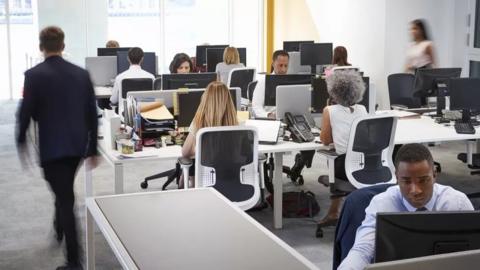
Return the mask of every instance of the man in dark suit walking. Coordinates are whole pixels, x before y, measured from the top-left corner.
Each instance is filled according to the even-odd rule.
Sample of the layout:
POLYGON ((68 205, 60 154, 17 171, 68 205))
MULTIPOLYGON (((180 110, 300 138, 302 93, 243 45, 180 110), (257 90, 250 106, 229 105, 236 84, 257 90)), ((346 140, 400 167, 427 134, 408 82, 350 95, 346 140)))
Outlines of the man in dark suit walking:
POLYGON ((25 72, 24 90, 23 99, 19 108, 17 126, 17 145, 21 161, 27 161, 26 150, 26 133, 31 118, 38 123, 39 136, 40 161, 44 176, 55 196, 55 212, 54 227, 57 234, 57 241, 61 242, 65 235, 67 255, 67 264, 56 269, 81 269, 78 247, 78 240, 74 210, 74 180, 77 169, 82 159, 86 157, 86 166, 93 168, 97 165, 97 116, 94 89, 87 71, 66 61, 61 57, 64 46, 64 33, 60 28, 52 26, 43 29, 39 34, 40 48, 46 60, 25 72))

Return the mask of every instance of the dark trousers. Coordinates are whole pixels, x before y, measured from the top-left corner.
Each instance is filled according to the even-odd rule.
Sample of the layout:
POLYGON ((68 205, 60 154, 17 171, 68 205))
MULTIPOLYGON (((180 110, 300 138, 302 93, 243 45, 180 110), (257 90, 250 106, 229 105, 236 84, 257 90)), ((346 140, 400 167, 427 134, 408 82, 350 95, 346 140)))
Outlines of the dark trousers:
POLYGON ((55 196, 55 216, 57 233, 64 233, 67 252, 67 260, 69 264, 79 264, 78 240, 74 210, 74 187, 73 189, 75 175, 81 158, 79 157, 74 157, 72 158, 64 158, 52 161, 46 162, 42 164, 45 178, 55 196))

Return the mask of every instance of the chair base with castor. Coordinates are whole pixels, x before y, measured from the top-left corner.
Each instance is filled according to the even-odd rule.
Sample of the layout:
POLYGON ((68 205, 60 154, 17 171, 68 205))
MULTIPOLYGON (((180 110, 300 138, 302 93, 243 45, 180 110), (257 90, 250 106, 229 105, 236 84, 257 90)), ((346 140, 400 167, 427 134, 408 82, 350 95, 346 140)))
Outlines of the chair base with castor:
POLYGON ((166 190, 167 186, 175 180, 176 180, 177 185, 178 185, 181 174, 181 168, 179 163, 176 163, 176 168, 171 170, 167 171, 154 175, 145 178, 143 182, 142 181, 140 185, 142 189, 144 189, 148 188, 148 181, 149 181, 161 178, 167 177, 167 181, 163 184, 162 189, 162 190, 166 190))

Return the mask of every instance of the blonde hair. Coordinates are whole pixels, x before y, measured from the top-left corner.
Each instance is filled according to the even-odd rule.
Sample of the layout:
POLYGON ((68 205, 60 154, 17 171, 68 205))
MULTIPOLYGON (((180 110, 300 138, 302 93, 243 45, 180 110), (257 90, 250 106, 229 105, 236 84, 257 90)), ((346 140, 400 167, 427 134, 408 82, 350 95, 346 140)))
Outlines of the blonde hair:
POLYGON ((118 41, 114 40, 109 40, 106 44, 106 48, 119 48, 119 44, 118 41))
POLYGON ((223 57, 223 61, 228 65, 233 64, 238 64, 240 63, 240 59, 238 50, 234 47, 226 47, 224 51, 223 57))
POLYGON ((202 96, 201 101, 194 118, 193 123, 196 130, 206 127, 229 126, 238 125, 236 110, 229 90, 223 82, 216 81, 209 84, 202 96))

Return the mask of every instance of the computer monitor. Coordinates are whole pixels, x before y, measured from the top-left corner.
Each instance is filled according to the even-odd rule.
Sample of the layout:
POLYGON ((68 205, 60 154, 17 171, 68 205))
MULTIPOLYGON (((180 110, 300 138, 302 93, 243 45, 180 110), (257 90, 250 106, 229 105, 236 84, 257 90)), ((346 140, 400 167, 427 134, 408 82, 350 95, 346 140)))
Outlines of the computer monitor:
POLYGON ((442 110, 445 109, 445 96, 448 96, 448 83, 451 78, 456 78, 460 77, 461 73, 461 68, 426 68, 422 69, 417 69, 415 74, 414 89, 414 96, 423 98, 431 96, 437 96, 437 116, 442 116, 442 110))
POLYGON ((118 51, 124 51, 128 52, 131 48, 132 47, 120 47, 118 48, 97 48, 97 56, 116 56, 118 51))
POLYGON ((327 89, 327 85, 325 79, 320 77, 314 77, 313 79, 312 77, 312 82, 311 103, 312 113, 323 113, 323 109, 328 105, 329 94, 327 89))
POLYGON ((314 44, 305 43, 300 45, 300 49, 301 57, 300 61, 301 65, 307 65, 311 66, 311 72, 315 74, 317 73, 316 65, 327 65, 332 63, 333 47, 333 43, 312 43, 314 44))
POLYGON ((162 75, 162 90, 172 90, 182 88, 206 88, 209 83, 217 80, 217 74, 213 72, 211 73, 199 73, 177 74, 166 74, 162 75))
MULTIPOLYGON (((226 49, 216 48, 207 48, 206 51, 206 58, 207 72, 215 72, 216 70, 216 65, 219 63, 223 62, 223 58, 224 50, 226 49)), ((237 49, 239 53, 240 63, 244 64, 245 67, 246 65, 246 48, 237 48, 237 49)))
MULTIPOLYGON (((179 127, 189 127, 195 115, 201 100, 202 95, 206 91, 187 91, 185 92, 177 92, 177 106, 178 106, 177 125, 179 127)), ((232 100, 234 104, 235 108, 237 108, 237 88, 233 89, 230 89, 232 100)))
MULTIPOLYGON (((143 60, 141 64, 142 69, 152 74, 152 75, 156 75, 157 74, 156 67, 156 54, 153 52, 144 52, 144 56, 143 60)), ((125 71, 129 68, 130 64, 128 60, 128 52, 126 51, 121 51, 117 52, 117 73, 119 74, 125 71)))
POLYGON ((311 85, 312 76, 309 74, 290 74, 286 75, 265 75, 265 95, 264 106, 276 106, 276 87, 280 85, 304 85, 306 84, 311 85))
POLYGON ((300 52, 300 45, 308 43, 308 44, 312 44, 315 42, 312 40, 308 40, 310 41, 283 41, 283 50, 287 52, 300 52))
POLYGON ((412 212, 390 213, 378 213, 376 223, 376 234, 375 241, 376 243, 375 262, 381 262, 419 257, 467 250, 480 249, 480 211, 460 211, 458 212, 412 212))
POLYGON ((480 110, 480 78, 455 78, 450 80, 449 88, 450 96, 450 110, 462 110, 462 121, 466 122, 470 121, 470 112, 480 110))
POLYGON ((96 57, 85 57, 85 67, 89 72, 92 81, 95 86, 108 86, 112 85, 115 78, 117 74, 117 56, 98 56, 96 57))
POLYGON ((198 67, 202 67, 206 66, 206 50, 209 48, 215 48, 224 49, 229 46, 227 45, 200 45, 196 46, 196 66, 198 67))
MULTIPOLYGON (((365 85, 365 91, 362 100, 361 100, 356 104, 360 104, 364 106, 366 106, 365 107, 369 113, 372 113, 372 108, 370 108, 370 101, 371 103, 370 96, 370 88, 369 77, 362 77, 363 80, 365 85)), ((373 109, 374 111, 374 106, 373 109)))

